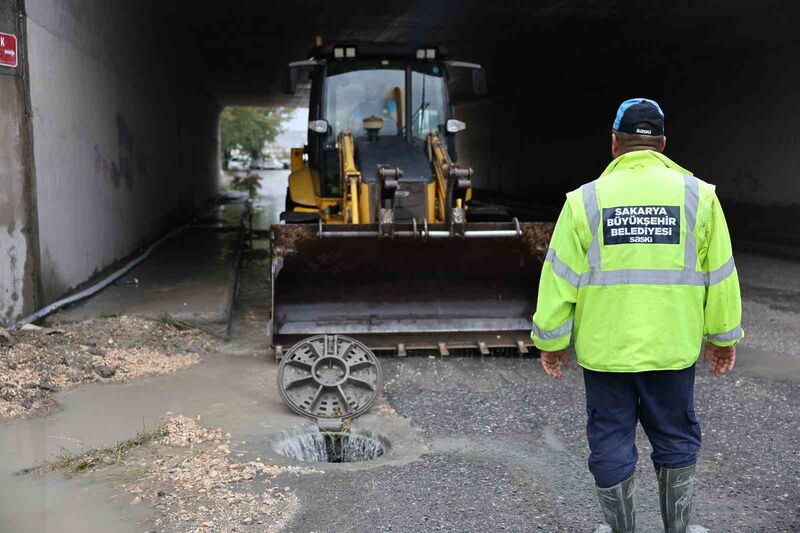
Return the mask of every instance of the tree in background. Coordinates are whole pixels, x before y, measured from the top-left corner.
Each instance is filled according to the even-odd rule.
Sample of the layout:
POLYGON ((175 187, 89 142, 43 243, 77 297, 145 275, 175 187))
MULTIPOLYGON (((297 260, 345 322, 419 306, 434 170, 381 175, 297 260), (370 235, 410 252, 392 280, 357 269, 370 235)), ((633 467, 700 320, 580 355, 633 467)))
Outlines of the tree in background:
POLYGON ((279 107, 275 108, 261 107, 226 107, 221 114, 221 139, 225 168, 227 168, 233 149, 237 148, 246 152, 253 158, 259 158, 265 142, 273 142, 277 136, 284 132, 283 123, 292 117, 295 109, 279 107))

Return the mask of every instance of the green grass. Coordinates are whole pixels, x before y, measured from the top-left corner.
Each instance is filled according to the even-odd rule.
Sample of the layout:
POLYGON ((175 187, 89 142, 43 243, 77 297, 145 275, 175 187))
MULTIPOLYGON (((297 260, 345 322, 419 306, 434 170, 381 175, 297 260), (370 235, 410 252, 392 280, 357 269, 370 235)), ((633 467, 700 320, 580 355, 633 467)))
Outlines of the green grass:
POLYGON ((174 328, 181 331, 192 329, 194 329, 192 325, 191 325, 186 322, 174 319, 169 313, 163 313, 156 321, 160 326, 165 327, 169 327, 174 328))
POLYGON ((60 451, 52 455, 52 458, 39 465, 19 471, 18 474, 40 473, 46 471, 63 471, 74 474, 81 473, 99 466, 116 464, 120 462, 125 454, 135 448, 143 446, 155 439, 166 435, 166 430, 162 425, 152 429, 143 428, 132 438, 118 442, 112 445, 99 448, 88 447, 77 441, 73 441, 83 449, 80 453, 63 447, 60 451))

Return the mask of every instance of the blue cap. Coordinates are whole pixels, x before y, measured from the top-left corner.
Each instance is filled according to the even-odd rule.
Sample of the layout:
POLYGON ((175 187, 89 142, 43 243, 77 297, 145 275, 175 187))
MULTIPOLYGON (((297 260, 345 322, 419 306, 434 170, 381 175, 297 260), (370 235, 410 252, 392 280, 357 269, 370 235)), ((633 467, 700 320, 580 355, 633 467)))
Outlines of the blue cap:
POLYGON ((620 105, 613 125, 613 129, 621 132, 639 135, 644 135, 659 136, 664 134, 664 114, 659 105, 655 101, 644 98, 635 98, 627 100, 620 105))

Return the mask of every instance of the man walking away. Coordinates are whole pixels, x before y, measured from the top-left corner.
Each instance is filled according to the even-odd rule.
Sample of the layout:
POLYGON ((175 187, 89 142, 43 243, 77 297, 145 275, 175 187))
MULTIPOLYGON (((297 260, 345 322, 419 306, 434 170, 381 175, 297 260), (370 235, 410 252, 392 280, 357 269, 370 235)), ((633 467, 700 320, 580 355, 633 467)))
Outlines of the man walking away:
POLYGON ((588 420, 589 468, 595 479, 602 512, 607 523, 596 531, 635 532, 634 477, 638 456, 634 441, 638 419, 653 447, 651 457, 658 480, 661 513, 666 533, 705 532, 700 526, 688 526, 692 508, 696 458, 701 446, 701 433, 694 407, 695 363, 706 338, 705 360, 711 363, 711 371, 716 377, 734 368, 736 344, 743 338, 740 291, 727 226, 713 186, 700 180, 665 156, 664 113, 655 101, 639 98, 623 102, 616 115, 611 135, 613 160, 599 178, 569 193, 558 220, 543 267, 531 337, 541 352, 541 364, 547 374, 559 379, 568 363, 567 348, 574 333, 578 364, 583 367, 588 420))

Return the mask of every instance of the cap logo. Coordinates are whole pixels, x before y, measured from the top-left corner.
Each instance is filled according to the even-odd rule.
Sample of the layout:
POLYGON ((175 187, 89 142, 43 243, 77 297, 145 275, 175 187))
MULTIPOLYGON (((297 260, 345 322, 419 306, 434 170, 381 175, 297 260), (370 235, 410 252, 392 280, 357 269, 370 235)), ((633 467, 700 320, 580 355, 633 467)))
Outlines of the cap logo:
POLYGON ((642 98, 628 99, 619 106, 612 128, 614 130, 627 133, 645 135, 662 135, 664 128, 664 114, 659 105, 655 102, 651 100, 642 98))

